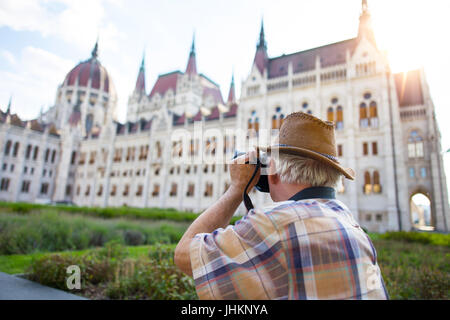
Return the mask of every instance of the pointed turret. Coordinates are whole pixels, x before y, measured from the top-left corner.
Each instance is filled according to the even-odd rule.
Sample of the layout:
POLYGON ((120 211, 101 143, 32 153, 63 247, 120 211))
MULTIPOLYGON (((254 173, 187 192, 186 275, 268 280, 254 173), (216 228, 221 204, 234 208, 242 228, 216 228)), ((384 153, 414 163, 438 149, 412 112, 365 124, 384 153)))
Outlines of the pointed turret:
POLYGON ((12 100, 12 96, 10 96, 10 97, 7 108, 6 113, 7 115, 11 114, 11 108, 12 100))
POLYGON ((261 74, 263 74, 265 69, 266 69, 268 60, 267 49, 267 45, 265 39, 263 20, 261 22, 261 27, 258 44, 257 43, 257 48, 254 60, 254 65, 256 65, 261 74))
POLYGON ((233 103, 236 101, 235 94, 234 74, 235 73, 233 73, 228 97, 227 102, 228 104, 232 104, 233 103))
POLYGON ((98 56, 98 37, 95 44, 95 45, 91 53, 92 57, 92 58, 96 59, 98 56))
POLYGON ((144 52, 141 63, 137 79, 135 88, 135 92, 141 94, 145 94, 145 52, 144 52))
POLYGON ((359 21, 358 39, 360 39, 364 36, 365 38, 371 42, 376 46, 376 43, 374 34, 371 23, 371 17, 368 6, 367 0, 362 0, 362 12, 360 16, 359 21))
POLYGON ((197 73, 196 59, 195 48, 195 33, 193 37, 193 38, 187 66, 185 73, 189 75, 196 75, 197 73))

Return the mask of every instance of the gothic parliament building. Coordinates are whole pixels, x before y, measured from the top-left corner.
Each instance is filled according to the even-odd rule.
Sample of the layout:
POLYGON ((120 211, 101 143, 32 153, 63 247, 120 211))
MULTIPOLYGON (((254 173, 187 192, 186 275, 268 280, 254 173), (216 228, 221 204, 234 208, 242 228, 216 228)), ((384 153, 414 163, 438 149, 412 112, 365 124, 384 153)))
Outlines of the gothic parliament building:
MULTIPOLYGON (((187 152, 194 158, 219 154, 229 159, 240 142, 233 133, 239 130, 258 132, 264 129, 278 129, 286 115, 296 111, 301 111, 335 122, 339 162, 357 172, 355 181, 344 181, 337 187, 337 195, 350 209, 363 227, 376 232, 413 229, 449 231, 450 220, 448 195, 435 110, 423 69, 396 74, 391 73, 387 58, 377 47, 366 0, 363 0, 357 37, 277 57, 269 57, 262 24, 253 63, 246 78, 241 84, 241 96, 237 99, 233 79, 225 102, 217 83, 197 70, 195 46, 193 41, 185 72, 177 71, 159 75, 150 92, 146 91, 145 63, 142 59, 135 87, 128 100, 127 121, 120 124, 116 119, 117 96, 112 79, 100 61, 96 44, 89 59, 81 62, 70 71, 57 89, 54 105, 36 119, 25 121, 11 111, 11 103, 0 112, 0 201, 21 202, 72 202, 80 206, 108 207, 120 206, 173 208, 184 211, 201 212, 219 198, 229 186, 228 164, 204 161, 178 162, 174 161, 183 151, 178 142, 170 138, 180 128, 191 135, 187 152), (431 202, 427 209, 411 200, 417 193, 424 196, 431 202), (207 132, 220 132, 220 137, 207 132), (200 129, 204 134, 196 135, 200 129)), ((253 190, 250 195, 256 206, 269 205, 271 201, 268 195, 253 190)), ((246 213, 242 205, 236 214, 246 213)), ((254 133, 245 138, 255 139, 254 133)))

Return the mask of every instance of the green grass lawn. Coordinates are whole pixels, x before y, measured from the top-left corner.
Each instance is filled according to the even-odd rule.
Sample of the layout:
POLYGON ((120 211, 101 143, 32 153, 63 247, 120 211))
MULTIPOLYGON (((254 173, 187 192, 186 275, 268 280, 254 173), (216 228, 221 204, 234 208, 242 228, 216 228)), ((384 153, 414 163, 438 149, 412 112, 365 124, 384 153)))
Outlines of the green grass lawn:
MULTIPOLYGON (((38 252, 38 253, 19 255, 4 255, 0 256, 0 272, 11 274, 22 274, 26 272, 28 267, 31 265, 32 261, 43 257, 50 254, 48 253, 38 252)), ((142 246, 130 246, 126 247, 127 251, 127 258, 138 258, 142 257, 147 256, 150 250, 154 249, 155 246, 147 245, 142 246)), ((87 250, 69 251, 58 252, 54 254, 80 256, 92 250, 93 249, 85 249, 87 250)), ((173 247, 176 245, 167 245, 167 247, 173 247)))

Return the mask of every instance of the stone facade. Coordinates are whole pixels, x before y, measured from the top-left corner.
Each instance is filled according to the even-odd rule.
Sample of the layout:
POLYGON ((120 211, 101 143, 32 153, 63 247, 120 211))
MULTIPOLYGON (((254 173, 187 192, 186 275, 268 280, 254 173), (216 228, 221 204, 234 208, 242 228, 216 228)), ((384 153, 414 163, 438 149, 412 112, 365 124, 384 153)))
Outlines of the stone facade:
MULTIPOLYGON (((213 203, 229 186, 228 165, 223 161, 209 161, 219 156, 230 160, 234 150, 266 142, 272 137, 264 137, 264 129, 278 129, 285 116, 292 112, 303 111, 335 122, 339 161, 356 172, 356 181, 343 181, 338 187, 338 196, 352 211, 363 226, 372 231, 409 230, 415 227, 411 217, 411 197, 417 193, 424 194, 431 201, 431 226, 440 231, 448 231, 450 221, 447 189, 440 146, 440 138, 429 90, 423 69, 400 74, 391 74, 387 58, 378 50, 371 26, 367 4, 364 0, 357 37, 328 45, 278 57, 269 58, 262 25, 254 61, 248 76, 241 84, 241 95, 239 101, 235 99, 233 78, 227 101, 223 100, 219 86, 206 76, 197 72, 194 40, 185 72, 177 71, 159 76, 150 93, 146 92, 144 58, 141 63, 135 88, 129 97, 126 124, 115 122, 116 96, 112 80, 97 58, 97 44, 90 58, 75 67, 57 90, 55 105, 38 119, 25 122, 8 112, 1 112, 0 135, 0 173, 2 182, 0 201, 71 201, 82 206, 101 206, 164 207, 199 212, 213 203), (179 161, 188 153, 190 161, 179 161), (246 134, 249 128, 254 134, 246 134), (34 157, 35 148, 40 149, 34 157)), ((268 195, 252 191, 251 196, 257 207, 272 203, 268 195)), ((246 213, 242 205, 237 212, 246 213)))

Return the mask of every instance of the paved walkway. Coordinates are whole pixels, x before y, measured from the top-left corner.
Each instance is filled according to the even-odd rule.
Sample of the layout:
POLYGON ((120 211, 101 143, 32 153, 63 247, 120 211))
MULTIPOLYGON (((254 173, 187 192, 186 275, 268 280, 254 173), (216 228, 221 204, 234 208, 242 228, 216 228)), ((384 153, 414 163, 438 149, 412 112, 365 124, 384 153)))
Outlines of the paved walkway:
POLYGON ((56 289, 44 286, 40 284, 25 279, 0 272, 0 300, 87 300, 87 299, 56 289))

